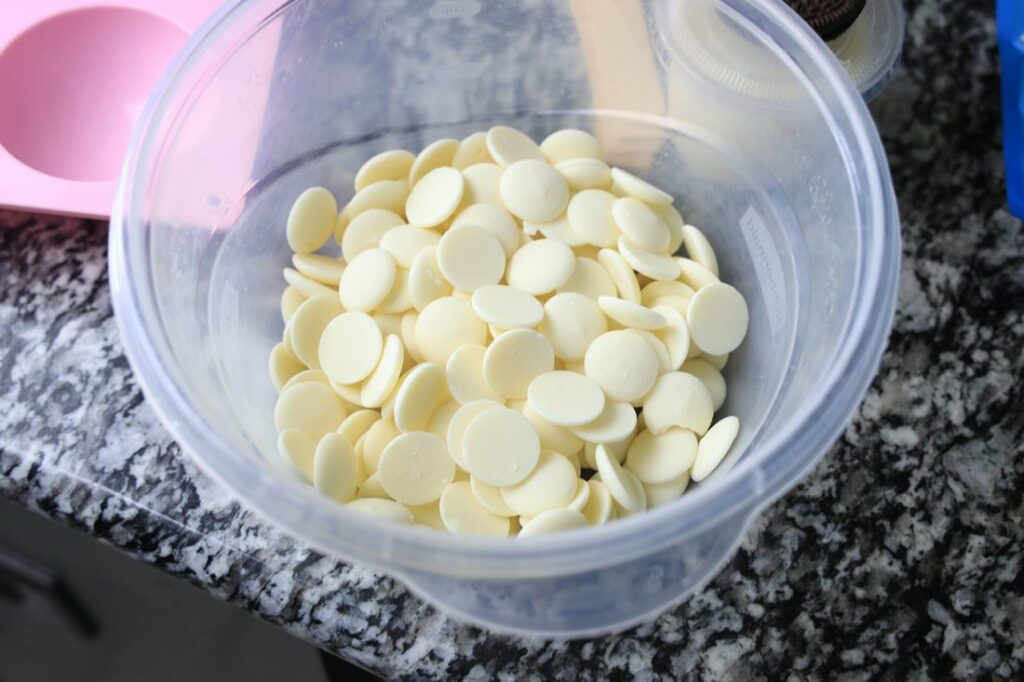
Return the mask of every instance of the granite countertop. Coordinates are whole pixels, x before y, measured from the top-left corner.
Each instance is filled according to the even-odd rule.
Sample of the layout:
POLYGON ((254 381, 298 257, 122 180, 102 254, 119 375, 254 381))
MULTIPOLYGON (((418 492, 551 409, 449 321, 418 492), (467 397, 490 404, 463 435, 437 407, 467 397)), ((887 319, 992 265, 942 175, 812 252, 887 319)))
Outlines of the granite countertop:
POLYGON ((839 442, 803 483, 767 510, 750 530, 738 553, 706 588, 658 620, 615 636, 566 644, 498 636, 451 621, 383 575, 322 557, 252 516, 192 465, 160 425, 131 375, 113 321, 106 266, 106 227, 103 223, 0 211, 0 448, 0 494, 95 536, 380 674, 405 678, 519 677, 777 679, 790 670, 794 679, 1017 678, 1024 673, 1024 327, 1024 229, 1004 206, 997 58, 991 5, 947 0, 907 0, 909 27, 903 66, 873 107, 891 162, 903 223, 903 267, 894 332, 874 385, 839 442))

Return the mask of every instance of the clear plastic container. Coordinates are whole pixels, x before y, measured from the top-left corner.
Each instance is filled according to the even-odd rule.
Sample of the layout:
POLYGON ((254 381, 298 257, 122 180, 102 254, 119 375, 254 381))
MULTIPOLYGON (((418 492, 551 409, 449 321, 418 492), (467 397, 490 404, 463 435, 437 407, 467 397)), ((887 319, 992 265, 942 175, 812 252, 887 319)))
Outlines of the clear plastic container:
MULTIPOLYGON (((749 51, 755 55, 760 48, 747 39, 743 32, 734 30, 731 21, 710 2, 686 4, 679 12, 681 20, 673 22, 674 30, 678 32, 677 44, 682 48, 684 61, 695 71, 736 93, 769 101, 783 102, 806 97, 806 89, 793 76, 791 67, 777 60, 759 61, 743 55, 749 51)), ((900 0, 867 0, 861 13, 851 27, 827 44, 852 79, 865 100, 871 100, 881 91, 895 69, 901 55, 905 29, 905 19, 900 0)))
POLYGON ((846 69, 865 99, 870 100, 879 94, 892 75, 901 56, 905 30, 905 18, 901 0, 867 0, 864 10, 848 30, 828 43, 830 48, 846 69))
POLYGON ((325 553, 378 566, 447 612, 496 629, 564 636, 588 635, 626 627, 667 609, 709 580, 734 551, 752 516, 786 491, 826 452, 858 404, 877 366, 892 317, 900 252, 898 217, 885 158, 871 119, 854 85, 827 49, 786 6, 770 0, 537 1, 524 3, 443 0, 430 5, 388 0, 248 0, 222 10, 179 56, 145 109, 126 163, 110 235, 111 279, 117 316, 128 355, 148 399, 187 452, 254 511, 325 553), (280 337, 280 271, 290 256, 282 228, 291 202, 306 186, 326 185, 345 202, 361 160, 390 147, 417 149, 437 137, 461 137, 499 122, 517 126, 537 138, 566 125, 593 130, 607 147, 609 159, 673 192, 684 217, 707 232, 719 255, 724 277, 745 293, 751 312, 750 334, 725 368, 730 391, 723 413, 741 418, 741 436, 723 468, 676 503, 602 527, 519 540, 464 537, 384 524, 347 512, 297 480, 279 465, 271 416, 275 395, 266 373, 268 351, 280 337), (684 18, 694 11, 715 13, 728 41, 743 41, 733 67, 784 70, 796 94, 781 104, 730 89, 689 63, 684 18))

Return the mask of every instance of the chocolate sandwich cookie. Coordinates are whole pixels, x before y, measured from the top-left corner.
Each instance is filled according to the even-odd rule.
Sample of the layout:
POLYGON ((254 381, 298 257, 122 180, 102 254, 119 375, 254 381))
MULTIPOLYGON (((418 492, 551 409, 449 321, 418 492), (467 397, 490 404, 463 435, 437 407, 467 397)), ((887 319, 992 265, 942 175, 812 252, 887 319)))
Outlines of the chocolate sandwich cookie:
POLYGON ((784 0, 787 4, 801 16, 822 39, 829 40, 837 37, 845 31, 853 24, 864 8, 867 0, 784 0))

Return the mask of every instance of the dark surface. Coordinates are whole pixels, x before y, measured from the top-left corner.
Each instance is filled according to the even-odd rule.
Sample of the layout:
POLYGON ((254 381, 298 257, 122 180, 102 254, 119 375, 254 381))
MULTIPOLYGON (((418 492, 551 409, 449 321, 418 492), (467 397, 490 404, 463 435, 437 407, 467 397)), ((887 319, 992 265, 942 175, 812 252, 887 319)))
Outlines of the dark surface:
POLYGON ((390 677, 445 679, 507 677, 773 679, 1019 679, 1024 669, 1024 359, 1024 229, 1006 210, 1003 185, 997 55, 991 5, 957 0, 907 1, 909 25, 903 65, 873 107, 892 166, 903 221, 903 267, 894 332, 873 386, 842 438, 807 479, 758 518, 736 556, 704 590, 656 621, 615 636, 565 644, 497 636, 451 622, 383 575, 325 558, 293 542, 240 508, 184 457, 145 403, 125 363, 111 315, 105 259, 105 225, 0 212, 0 305, 0 430, 0 494, 85 530, 337 653, 390 677))
POLYGON ((283 679, 324 682, 328 679, 317 649, 244 611, 212 599, 203 592, 162 571, 132 559, 108 545, 0 498, 0 561, 6 560, 0 568, 0 679, 7 682, 179 682, 186 680, 244 680, 248 682, 278 682, 283 679), (17 600, 5 598, 17 593, 17 600))

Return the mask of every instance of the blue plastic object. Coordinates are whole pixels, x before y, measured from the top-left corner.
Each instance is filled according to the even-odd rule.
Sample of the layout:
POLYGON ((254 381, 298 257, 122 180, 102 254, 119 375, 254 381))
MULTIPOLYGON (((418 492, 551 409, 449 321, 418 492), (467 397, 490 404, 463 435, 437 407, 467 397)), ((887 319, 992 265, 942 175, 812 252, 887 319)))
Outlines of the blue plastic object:
POLYGON ((997 10, 998 35, 1001 54, 1004 132, 1004 148, 1008 197, 1011 211, 1019 218, 1024 218, 1024 3, 1020 0, 999 0, 997 10))

